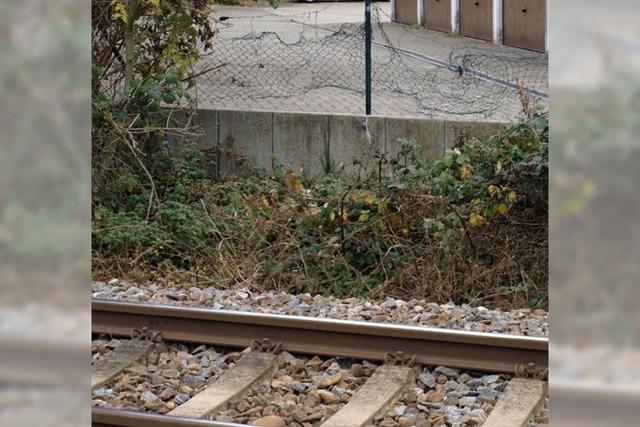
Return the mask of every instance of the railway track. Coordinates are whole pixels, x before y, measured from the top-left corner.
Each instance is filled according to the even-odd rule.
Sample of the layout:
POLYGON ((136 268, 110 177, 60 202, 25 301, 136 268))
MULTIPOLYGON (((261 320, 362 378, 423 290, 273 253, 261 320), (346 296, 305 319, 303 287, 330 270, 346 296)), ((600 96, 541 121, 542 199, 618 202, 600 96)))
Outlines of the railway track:
POLYGON ((448 417, 465 416, 470 425, 500 426, 505 425, 525 425, 542 403, 546 393, 545 381, 541 381, 547 370, 548 339, 544 338, 478 333, 386 324, 157 305, 94 300, 92 304, 92 331, 94 335, 118 338, 119 345, 94 364, 91 387, 95 390, 113 381, 150 353, 158 345, 152 341, 159 336, 176 348, 165 360, 180 354, 189 359, 182 364, 201 371, 196 362, 213 347, 245 350, 228 354, 232 363, 225 369, 217 369, 207 383, 189 390, 194 395, 179 404, 158 402, 164 414, 95 407, 92 414, 94 426, 235 426, 248 424, 226 421, 239 419, 260 425, 343 427, 413 425, 410 417, 421 411, 432 416, 442 409, 448 417), (306 394, 314 396, 323 412, 297 410, 287 424, 259 424, 277 418, 269 412, 264 420, 256 421, 251 406, 257 405, 276 387, 285 390, 282 395, 289 399, 301 399, 306 394), (289 390, 294 377, 302 392, 289 390), (486 395, 490 390, 496 401, 489 405, 486 395), (488 406, 493 409, 487 418, 481 415, 488 406), (216 414, 230 414, 230 417, 214 420, 216 414), (352 374, 356 365, 361 372, 363 364, 365 373, 352 374), (136 330, 137 340, 126 340, 136 330), (439 367, 420 371, 420 366, 439 367), (284 364, 283 354, 291 359, 284 364), (468 419, 475 413, 479 418, 468 419), (504 417, 511 421, 504 425, 504 417))

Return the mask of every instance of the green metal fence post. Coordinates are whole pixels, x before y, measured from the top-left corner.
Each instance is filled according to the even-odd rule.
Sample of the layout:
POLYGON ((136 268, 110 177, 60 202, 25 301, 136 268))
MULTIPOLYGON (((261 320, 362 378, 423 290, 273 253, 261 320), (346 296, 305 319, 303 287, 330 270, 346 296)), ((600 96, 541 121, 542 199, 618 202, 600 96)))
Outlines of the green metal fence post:
POLYGON ((365 0, 365 109, 366 115, 371 115, 371 103, 372 81, 371 45, 372 32, 371 25, 371 0, 365 0))

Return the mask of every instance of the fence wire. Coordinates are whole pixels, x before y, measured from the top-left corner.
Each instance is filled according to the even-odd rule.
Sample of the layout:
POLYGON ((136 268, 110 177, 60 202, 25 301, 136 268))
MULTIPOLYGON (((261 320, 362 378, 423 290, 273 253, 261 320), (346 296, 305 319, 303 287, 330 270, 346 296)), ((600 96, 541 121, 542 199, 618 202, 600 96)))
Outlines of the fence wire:
MULTIPOLYGON (((372 12, 373 39, 372 54, 373 113, 382 114, 394 109, 394 103, 404 111, 413 110, 415 115, 426 116, 452 115, 486 117, 512 116, 520 110, 521 93, 526 93, 533 104, 547 105, 547 55, 481 43, 391 23, 381 8, 374 5, 372 12)), ((212 50, 205 54, 195 68, 195 73, 205 73, 198 79, 198 98, 200 103, 215 104, 243 101, 243 106, 258 100, 300 99, 309 96, 321 96, 319 91, 328 90, 333 94, 343 91, 361 99, 363 112, 365 86, 364 23, 318 24, 319 11, 297 15, 255 14, 247 16, 230 17, 221 25, 212 50)), ((329 95, 321 100, 325 104, 325 112, 338 112, 329 95)))

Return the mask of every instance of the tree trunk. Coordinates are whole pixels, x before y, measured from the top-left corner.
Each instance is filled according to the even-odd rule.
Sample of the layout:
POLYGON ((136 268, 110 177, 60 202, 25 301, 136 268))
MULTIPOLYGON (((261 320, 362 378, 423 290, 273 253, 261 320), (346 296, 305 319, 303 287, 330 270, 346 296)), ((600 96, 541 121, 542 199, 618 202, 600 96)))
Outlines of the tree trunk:
POLYGON ((137 15, 139 0, 129 0, 127 7, 127 21, 124 38, 125 48, 125 88, 128 92, 132 86, 132 82, 134 74, 135 56, 134 51, 135 47, 134 32, 134 26, 137 15))

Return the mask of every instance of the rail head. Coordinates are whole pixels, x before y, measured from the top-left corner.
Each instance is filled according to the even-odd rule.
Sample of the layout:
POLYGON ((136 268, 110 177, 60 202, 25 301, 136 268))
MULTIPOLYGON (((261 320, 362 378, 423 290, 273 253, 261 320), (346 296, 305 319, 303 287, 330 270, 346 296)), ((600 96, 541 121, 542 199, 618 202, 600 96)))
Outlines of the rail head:
POLYGON ((435 341, 493 347, 501 347, 513 349, 531 350, 548 352, 548 338, 516 335, 476 332, 438 328, 370 322, 345 320, 250 312, 188 307, 174 305, 144 304, 108 300, 92 299, 92 311, 101 311, 106 312, 172 318, 188 319, 251 325, 267 325, 274 327, 301 330, 325 331, 339 333, 435 341))
POLYGON ((159 414, 129 410, 93 407, 91 413, 93 427, 246 427, 242 424, 222 422, 191 418, 160 415, 159 414))

